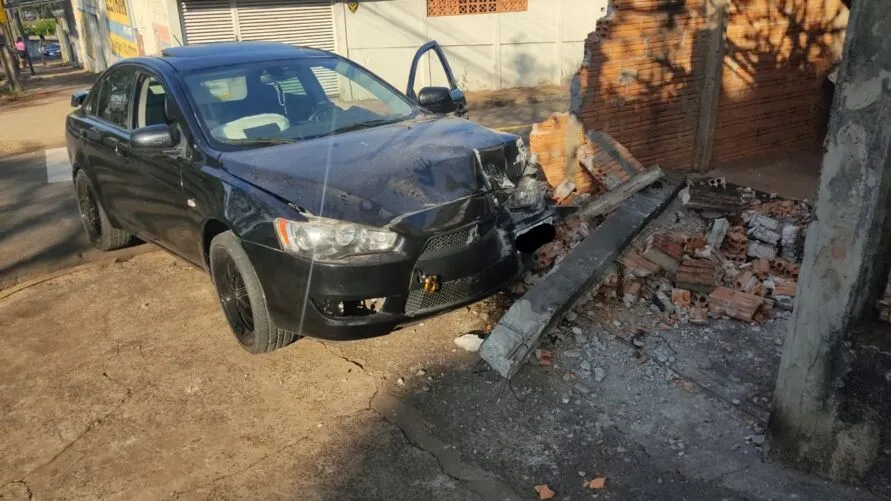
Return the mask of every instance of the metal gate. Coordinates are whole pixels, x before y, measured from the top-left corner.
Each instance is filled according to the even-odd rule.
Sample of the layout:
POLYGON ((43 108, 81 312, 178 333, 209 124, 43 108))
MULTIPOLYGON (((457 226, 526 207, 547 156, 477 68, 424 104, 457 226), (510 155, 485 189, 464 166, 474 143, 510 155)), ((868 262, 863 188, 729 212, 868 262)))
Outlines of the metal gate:
MULTIPOLYGON (((258 40, 279 42, 316 48, 335 52, 336 44, 332 1, 276 0, 181 0, 181 15, 186 44, 194 44, 216 42, 258 40)), ((328 94, 338 94, 338 79, 332 71, 317 75, 321 84, 328 94)))

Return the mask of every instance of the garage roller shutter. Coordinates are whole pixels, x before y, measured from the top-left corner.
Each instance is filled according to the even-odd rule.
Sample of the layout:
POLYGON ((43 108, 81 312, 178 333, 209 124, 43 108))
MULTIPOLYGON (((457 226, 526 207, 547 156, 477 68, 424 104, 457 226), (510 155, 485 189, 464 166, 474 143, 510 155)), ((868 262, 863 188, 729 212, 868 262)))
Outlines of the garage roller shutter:
MULTIPOLYGON (((237 40, 249 40, 270 41, 306 46, 335 52, 336 48, 333 10, 331 1, 274 0, 182 0, 182 16, 186 39, 188 44, 237 40)), ((338 91, 338 79, 333 72, 316 73, 322 85, 329 95, 336 95, 338 91)))
POLYGON ((236 34, 233 15, 233 7, 230 0, 190 0, 182 3, 182 18, 185 35, 188 44, 194 44, 230 41, 236 40, 236 34))

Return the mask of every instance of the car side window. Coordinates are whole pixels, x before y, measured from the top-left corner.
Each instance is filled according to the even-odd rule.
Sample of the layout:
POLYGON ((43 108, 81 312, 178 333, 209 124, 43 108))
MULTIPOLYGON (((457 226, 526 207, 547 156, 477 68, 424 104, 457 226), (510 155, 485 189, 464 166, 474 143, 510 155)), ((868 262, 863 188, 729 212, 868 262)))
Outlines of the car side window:
POLYGON ((146 75, 140 81, 136 98, 137 100, 135 111, 136 115, 136 127, 140 128, 152 125, 168 124, 173 121, 166 115, 165 102, 167 94, 165 87, 159 80, 152 76, 146 75))
POLYGON ((136 73, 132 68, 124 67, 113 71, 104 77, 96 105, 96 115, 108 122, 124 129, 130 129, 129 118, 129 108, 135 82, 136 73))
POLYGON ((101 90, 101 84, 97 84, 95 88, 91 90, 90 94, 86 98, 83 108, 85 112, 88 116, 96 116, 96 103, 98 99, 97 97, 101 90))

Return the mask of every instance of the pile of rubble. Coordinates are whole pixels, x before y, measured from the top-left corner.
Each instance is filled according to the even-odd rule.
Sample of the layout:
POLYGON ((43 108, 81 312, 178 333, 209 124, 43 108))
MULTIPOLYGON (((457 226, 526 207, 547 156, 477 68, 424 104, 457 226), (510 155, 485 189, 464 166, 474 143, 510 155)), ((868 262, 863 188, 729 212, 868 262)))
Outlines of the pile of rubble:
POLYGON ((577 211, 567 215, 555 224, 556 235, 554 240, 540 248, 534 254, 531 269, 513 291, 520 295, 533 285, 590 233, 598 218, 613 210, 623 200, 661 177, 663 172, 657 167, 647 169, 625 148, 605 133, 593 130, 585 132, 581 124, 570 113, 556 113, 540 123, 534 125, 530 137, 531 162, 537 165, 549 186, 549 194, 555 204, 577 211))
MULTIPOLYGON (((639 303, 651 304, 666 314, 668 320, 703 325, 711 318, 727 317, 747 322, 761 322, 771 317, 777 310, 791 310, 796 293, 804 229, 811 212, 808 203, 790 200, 761 200, 762 196, 744 187, 729 187, 721 180, 707 180, 697 186, 705 186, 716 195, 720 192, 733 195, 721 198, 720 204, 706 204, 698 210, 714 217, 718 205, 725 209, 731 206, 738 211, 712 218, 708 232, 693 233, 677 230, 664 231, 651 235, 640 248, 628 250, 620 259, 614 271, 609 273, 597 294, 620 301, 630 308, 639 303)), ((690 189, 681 198, 691 205, 690 189)))
POLYGON ((558 205, 582 205, 597 196, 617 188, 645 171, 644 166, 632 156, 628 150, 603 131, 591 130, 585 132, 580 122, 570 113, 556 113, 540 123, 534 125, 529 138, 530 149, 551 189, 552 197, 558 205))

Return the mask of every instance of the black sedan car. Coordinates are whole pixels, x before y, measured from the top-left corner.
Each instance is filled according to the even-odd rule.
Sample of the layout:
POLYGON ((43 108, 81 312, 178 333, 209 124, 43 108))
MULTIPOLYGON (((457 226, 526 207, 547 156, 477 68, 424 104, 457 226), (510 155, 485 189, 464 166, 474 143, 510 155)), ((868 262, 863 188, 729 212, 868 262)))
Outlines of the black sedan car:
POLYGON ((466 102, 438 45, 433 41, 420 49, 410 71, 408 90, 404 95, 364 68, 337 55, 319 50, 267 43, 224 43, 166 49, 160 56, 122 60, 103 73, 91 90, 71 97, 76 110, 67 117, 66 134, 75 190, 85 229, 96 248, 110 250, 127 245, 133 236, 156 244, 208 270, 231 328, 244 348, 255 353, 280 348, 303 336, 337 339, 355 339, 385 334, 406 323, 489 296, 516 278, 522 271, 523 254, 553 238, 552 211, 543 203, 543 184, 528 165, 525 144, 515 136, 494 131, 460 118, 466 102), (451 86, 413 90, 417 64, 429 49, 438 56, 451 86))

